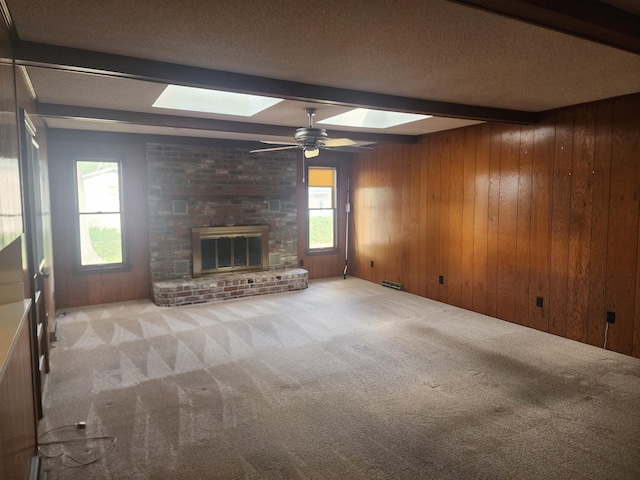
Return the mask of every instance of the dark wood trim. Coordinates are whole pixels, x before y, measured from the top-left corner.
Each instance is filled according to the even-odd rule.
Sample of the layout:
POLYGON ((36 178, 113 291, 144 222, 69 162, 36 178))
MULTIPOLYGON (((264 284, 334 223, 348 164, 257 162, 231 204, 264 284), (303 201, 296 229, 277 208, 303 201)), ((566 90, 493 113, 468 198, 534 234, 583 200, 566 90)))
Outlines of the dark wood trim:
MULTIPOLYGON (((123 123, 161 127, 206 130, 274 136, 293 137, 296 127, 282 126, 204 118, 116 110, 76 106, 39 103, 36 108, 37 116, 76 119, 105 120, 123 123)), ((347 137, 356 141, 373 142, 413 143, 417 142, 418 136, 339 131, 331 129, 331 136, 337 138, 347 137)))
POLYGON ((16 41, 13 45, 17 64, 21 65, 56 69, 80 73, 206 88, 213 88, 228 91, 258 94, 293 100, 354 107, 365 107, 485 121, 498 121, 529 124, 538 122, 537 113, 459 104, 329 87, 188 66, 125 56, 25 41, 16 41))
MULTIPOLYGON (((331 255, 338 254, 344 251, 337 247, 322 249, 313 249, 313 250, 306 248, 304 251, 305 256, 310 257, 316 256, 331 255)), ((308 230, 308 224, 306 229, 308 230)), ((307 239, 308 237, 308 232, 307 233, 307 239)), ((336 213, 340 213, 339 211, 336 213)))
MULTIPOLYGON (((94 130, 82 130, 55 128, 50 128, 47 130, 48 138, 63 142, 76 142, 79 140, 87 142, 96 142, 129 143, 145 145, 147 143, 158 143, 162 144, 195 146, 215 148, 232 148, 253 149, 265 146, 265 144, 255 141, 218 138, 198 137, 142 133, 118 132, 94 130)), ((353 155, 347 153, 342 155, 353 155)))
POLYGON ((542 27, 547 28, 640 55, 640 16, 596 0, 452 0, 452 1, 527 22, 542 27))

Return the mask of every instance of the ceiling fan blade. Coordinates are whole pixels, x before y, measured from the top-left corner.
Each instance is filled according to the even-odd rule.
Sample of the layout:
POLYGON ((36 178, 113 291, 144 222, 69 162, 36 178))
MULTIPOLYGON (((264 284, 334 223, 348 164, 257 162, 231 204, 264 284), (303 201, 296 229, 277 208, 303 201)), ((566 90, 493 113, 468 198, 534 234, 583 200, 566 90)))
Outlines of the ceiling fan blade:
POLYGON ((292 149, 299 148, 298 145, 289 145, 287 146, 277 147, 261 149, 252 150, 248 153, 268 152, 273 151, 287 150, 292 149))
POLYGON ((373 150, 373 147, 355 145, 357 146, 335 147, 330 147, 329 150, 336 151, 336 152, 355 153, 364 153, 364 152, 373 150))
POLYGON ((262 140, 259 142, 272 145, 297 145, 297 143, 292 142, 288 142, 270 141, 262 140))
POLYGON ((324 146, 327 147, 340 147, 351 146, 356 145, 356 142, 347 138, 339 138, 335 139, 326 139, 324 142, 324 146))

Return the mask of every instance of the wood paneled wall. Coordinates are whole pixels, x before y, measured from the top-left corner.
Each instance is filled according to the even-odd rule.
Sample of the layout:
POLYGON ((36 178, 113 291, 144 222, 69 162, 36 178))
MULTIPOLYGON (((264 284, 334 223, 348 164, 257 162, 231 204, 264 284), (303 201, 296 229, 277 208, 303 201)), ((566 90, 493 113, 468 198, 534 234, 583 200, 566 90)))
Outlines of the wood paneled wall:
POLYGON ((607 348, 640 358, 640 114, 640 94, 544 113, 541 123, 531 126, 483 124, 426 136, 416 145, 383 145, 355 161, 352 172, 354 261, 351 273, 377 283, 384 279, 400 282, 407 291, 478 312, 593 345, 603 346, 607 311, 616 312, 616 322, 609 327, 607 348), (542 307, 535 306, 537 297, 544 299, 542 307))
MULTIPOLYGON (((6 359, 6 363, 0 372, 0 477, 4 480, 25 480, 29 475, 31 458, 37 454, 36 447, 36 417, 34 405, 34 396, 32 380, 31 345, 28 320, 26 318, 15 333, 16 337, 10 356, 6 359)), ((4 321, 13 323, 13 319, 1 318, 4 321)), ((2 334, 7 334, 5 329, 2 334)))
POLYGON ((56 301, 58 309, 70 307, 149 298, 150 294, 148 239, 146 163, 146 141, 133 136, 70 131, 50 130, 48 136, 49 171, 52 209, 52 225, 55 274, 56 301), (131 264, 131 268, 126 271, 112 272, 78 272, 75 268, 75 206, 73 165, 75 160, 84 158, 123 159, 123 177, 125 225, 131 264))

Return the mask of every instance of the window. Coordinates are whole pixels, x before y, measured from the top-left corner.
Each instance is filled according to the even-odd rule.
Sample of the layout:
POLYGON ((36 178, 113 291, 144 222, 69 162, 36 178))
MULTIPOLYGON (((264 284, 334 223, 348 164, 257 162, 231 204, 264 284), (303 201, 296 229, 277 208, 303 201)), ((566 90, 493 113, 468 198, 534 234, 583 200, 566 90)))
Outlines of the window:
POLYGON ((121 172, 120 163, 116 161, 77 160, 76 165, 76 188, 78 227, 78 238, 80 262, 80 267, 113 266, 124 265, 124 251, 123 246, 121 172))
POLYGON ((337 219, 336 200, 336 169, 332 167, 318 167, 310 166, 308 170, 308 247, 310 251, 336 249, 336 223, 337 219))

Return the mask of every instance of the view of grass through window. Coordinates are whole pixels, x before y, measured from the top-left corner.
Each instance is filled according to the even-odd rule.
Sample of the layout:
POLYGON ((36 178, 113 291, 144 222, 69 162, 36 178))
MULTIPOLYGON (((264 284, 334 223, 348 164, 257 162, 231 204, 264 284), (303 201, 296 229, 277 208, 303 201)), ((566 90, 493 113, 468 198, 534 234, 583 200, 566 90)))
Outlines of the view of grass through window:
POLYGON ((111 228, 103 228, 94 226, 89 228, 89 235, 93 249, 98 256, 102 259, 104 263, 118 263, 122 262, 122 258, 121 237, 119 229, 111 228))
POLYGON ((310 236, 309 240, 310 248, 328 248, 333 247, 334 241, 334 224, 332 212, 331 210, 328 215, 324 212, 319 213, 317 212, 310 213, 309 222, 310 222, 309 231, 310 236))

